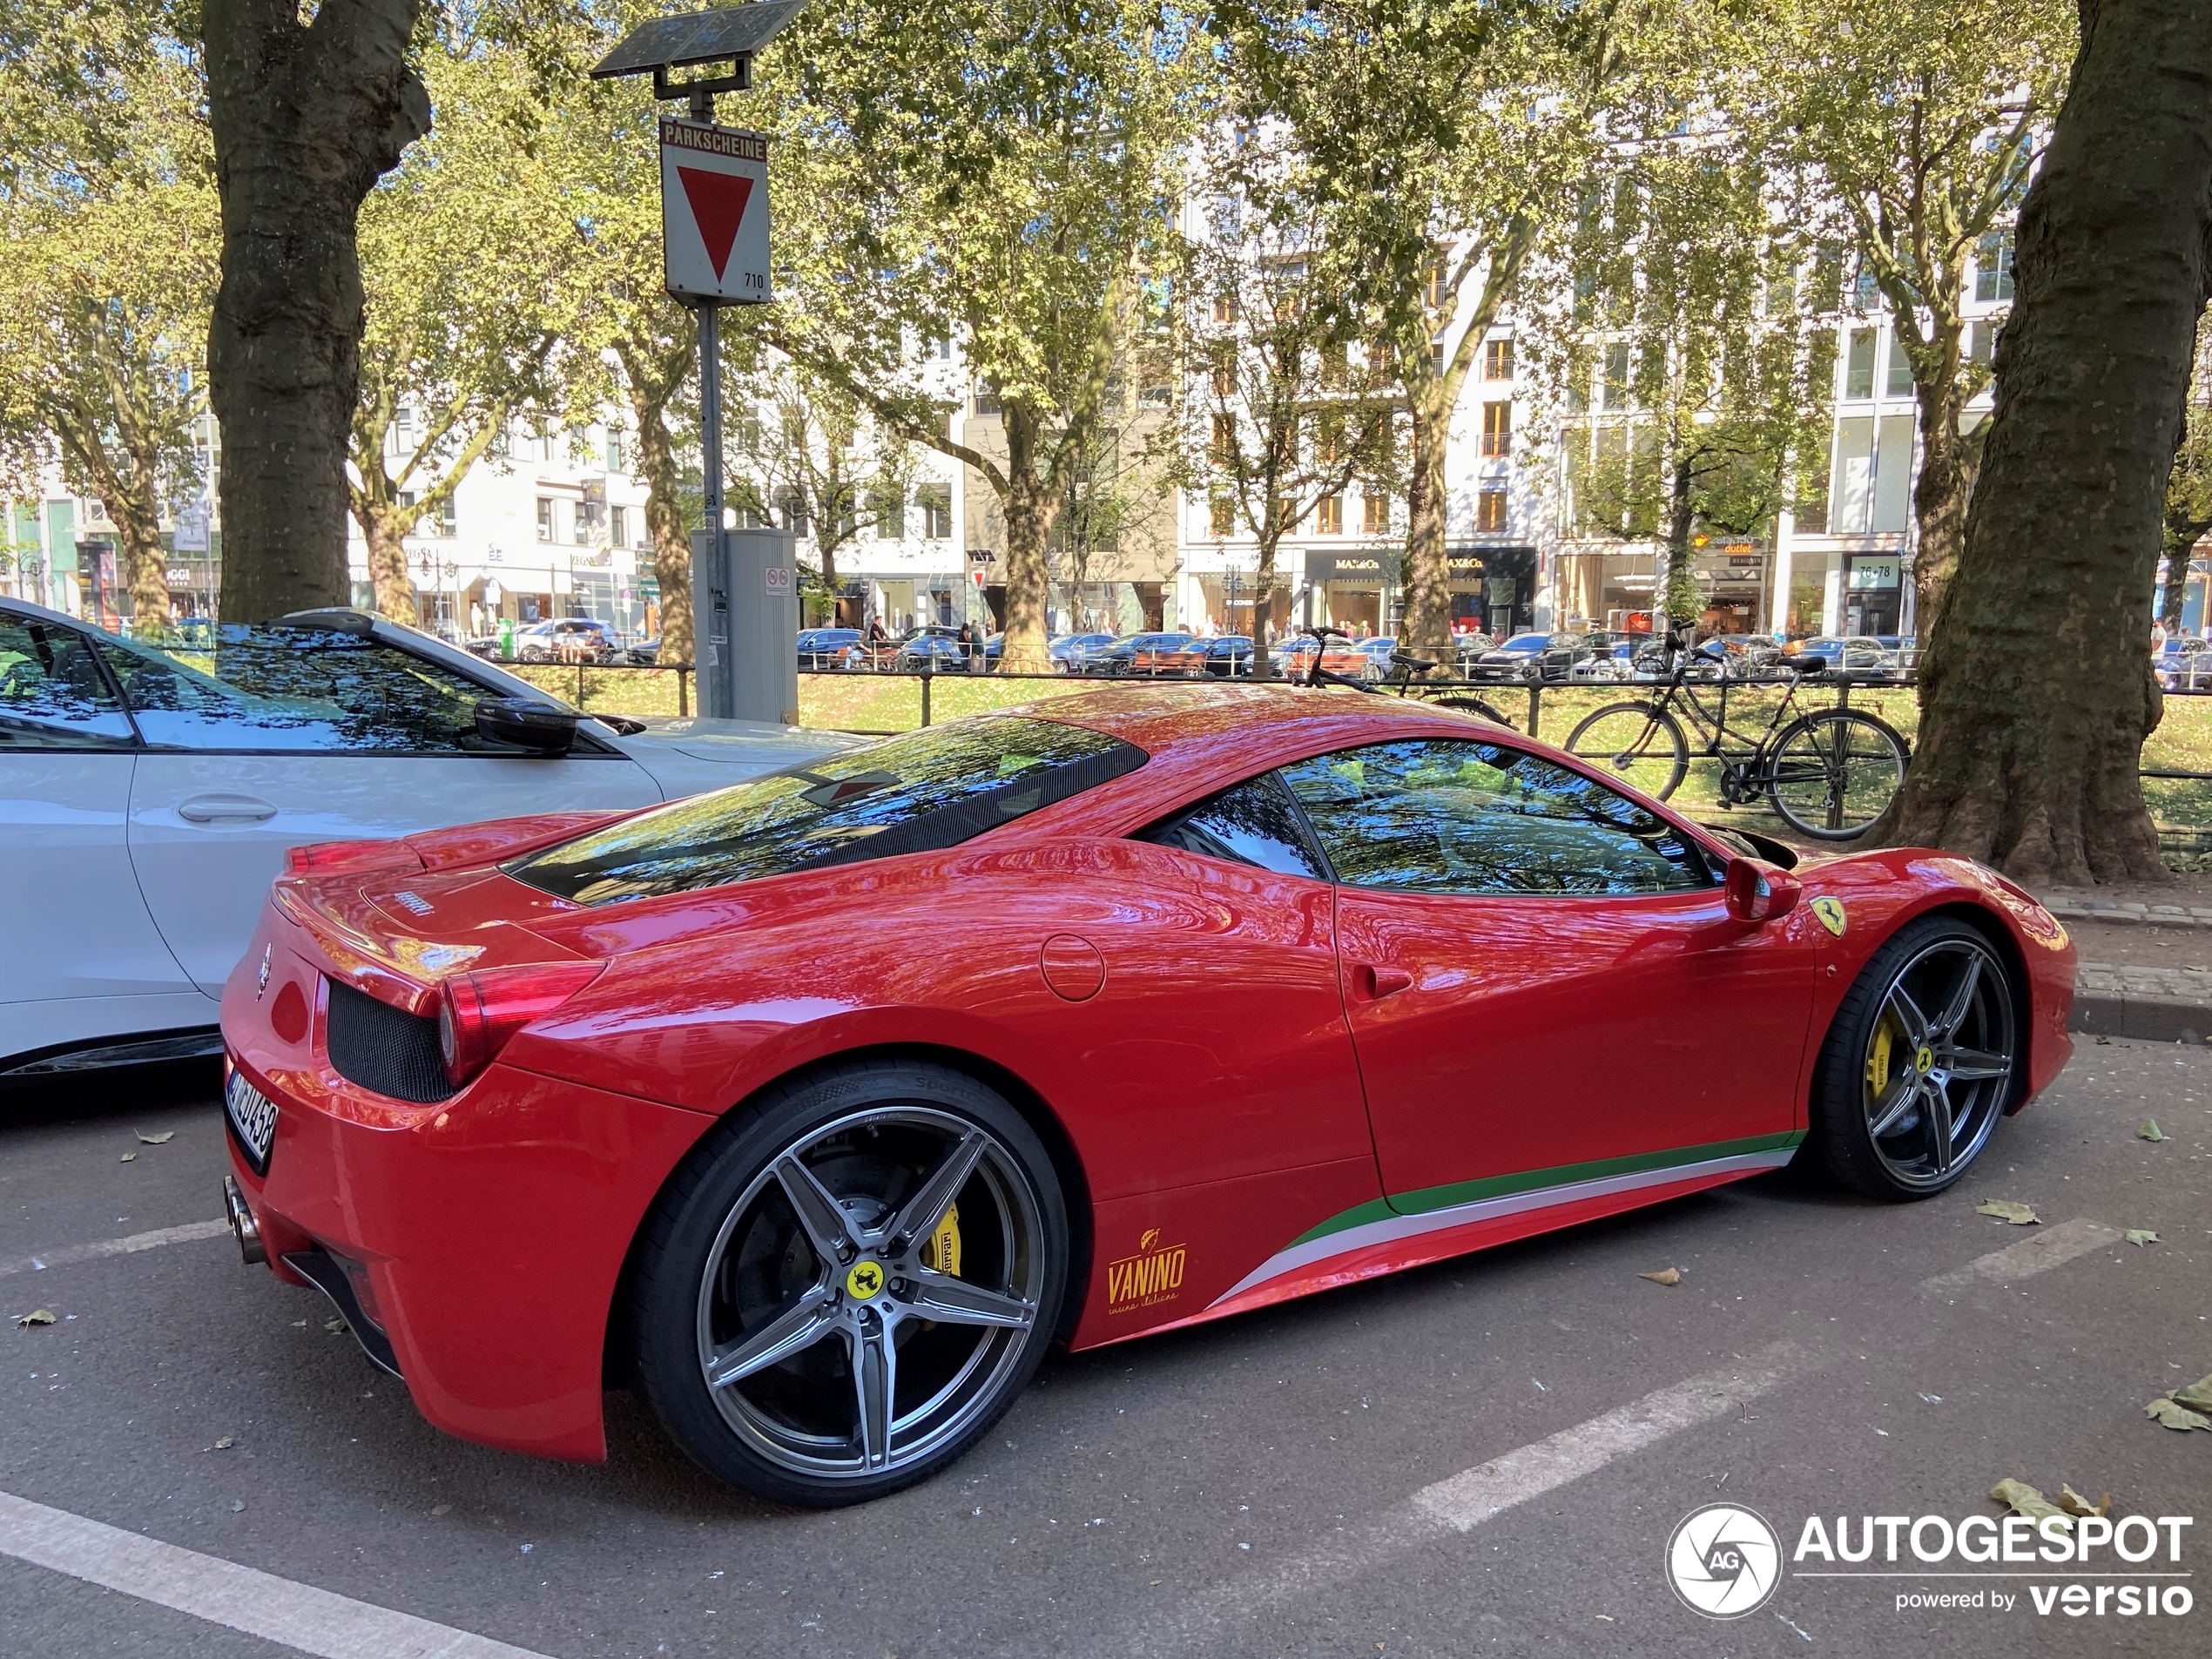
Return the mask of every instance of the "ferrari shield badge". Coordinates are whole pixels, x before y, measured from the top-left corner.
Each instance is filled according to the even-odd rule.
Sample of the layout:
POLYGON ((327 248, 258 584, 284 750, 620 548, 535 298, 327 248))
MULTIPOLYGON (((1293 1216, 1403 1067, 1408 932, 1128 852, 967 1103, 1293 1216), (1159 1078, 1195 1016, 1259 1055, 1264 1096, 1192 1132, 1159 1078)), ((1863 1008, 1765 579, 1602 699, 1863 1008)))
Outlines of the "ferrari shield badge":
POLYGON ((1847 924, 1846 912, 1841 901, 1832 897, 1824 896, 1811 900, 1810 907, 1812 913, 1831 935, 1840 937, 1844 934, 1847 924))

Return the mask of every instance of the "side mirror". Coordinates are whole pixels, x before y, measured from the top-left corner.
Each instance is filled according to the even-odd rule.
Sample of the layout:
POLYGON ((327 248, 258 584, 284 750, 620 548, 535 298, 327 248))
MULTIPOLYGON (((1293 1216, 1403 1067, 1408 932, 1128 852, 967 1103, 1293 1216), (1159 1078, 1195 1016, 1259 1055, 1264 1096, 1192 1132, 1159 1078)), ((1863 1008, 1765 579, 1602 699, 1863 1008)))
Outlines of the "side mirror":
POLYGON ((1755 859, 1739 858, 1729 862, 1724 873, 1724 892, 1727 911, 1736 921, 1754 924, 1764 923, 1786 915, 1797 905, 1802 887, 1794 877, 1775 866, 1755 859))
POLYGON ((534 756, 552 758, 568 754, 573 747, 581 714, 520 697, 479 701, 475 709, 475 732, 488 743, 520 749, 534 756))

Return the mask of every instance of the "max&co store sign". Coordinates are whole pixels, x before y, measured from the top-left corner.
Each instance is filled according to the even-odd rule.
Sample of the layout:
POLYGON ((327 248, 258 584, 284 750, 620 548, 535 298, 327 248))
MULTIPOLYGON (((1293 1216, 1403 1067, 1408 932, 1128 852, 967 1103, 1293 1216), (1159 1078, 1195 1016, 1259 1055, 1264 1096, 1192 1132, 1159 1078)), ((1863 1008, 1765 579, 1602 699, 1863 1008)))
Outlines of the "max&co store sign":
MULTIPOLYGON (((1384 553, 1340 554, 1308 550, 1305 570, 1309 582, 1326 582, 1331 580, 1399 583, 1403 580, 1403 555, 1394 550, 1384 553)), ((1509 547, 1485 554, 1452 553, 1447 556, 1450 580, 1475 582, 1489 575, 1510 573, 1533 559, 1533 550, 1509 547)))

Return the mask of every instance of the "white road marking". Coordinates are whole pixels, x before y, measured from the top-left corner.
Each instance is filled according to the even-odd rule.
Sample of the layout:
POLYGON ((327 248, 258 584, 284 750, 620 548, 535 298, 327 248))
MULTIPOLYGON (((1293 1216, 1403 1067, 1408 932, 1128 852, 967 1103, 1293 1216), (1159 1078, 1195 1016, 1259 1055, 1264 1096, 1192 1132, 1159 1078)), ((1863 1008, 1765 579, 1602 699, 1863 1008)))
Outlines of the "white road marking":
POLYGON ((1920 1288, 1925 1292, 1938 1293, 1966 1288, 1977 1283, 2006 1283, 2030 1278, 2101 1247, 2122 1243, 2121 1230, 2092 1220, 2078 1217, 2037 1230, 2020 1242, 1979 1257, 1954 1270, 1924 1281, 1920 1288))
MULTIPOLYGON (((1818 1371, 1828 1359, 1782 1341, 1747 1354, 1739 1365, 1703 1373, 1424 1487, 1381 1514, 1339 1527, 1302 1550, 1184 1600, 1149 1629, 1122 1633, 1099 1654, 1163 1653, 1204 1649, 1274 1603, 1307 1595, 1440 1538, 1470 1530, 1519 1505, 1596 1473, 1614 1462, 1703 1424, 1723 1420, 1742 1403, 1818 1371)), ((1977 1283, 2007 1283, 2031 1278, 2122 1238, 2119 1230, 2084 1217, 2039 1229, 2037 1235, 1923 1282, 1919 1289, 1932 1292, 1977 1283)))
POLYGON ((543 1655, 273 1575, 0 1492, 0 1554, 326 1659, 546 1659, 543 1655))
POLYGON ((1409 1500, 1414 1509, 1435 1522, 1465 1533, 1502 1511, 1588 1475, 1623 1457, 1695 1426, 1725 1416, 1743 1403, 1812 1368, 1809 1358, 1795 1345, 1783 1342, 1758 1351, 1741 1365, 1699 1375, 1423 1488, 1409 1500))
POLYGON ((122 1238, 65 1247, 10 1262, 0 1262, 0 1277, 148 1250, 224 1235, 232 1231, 227 1221, 217 1219, 161 1229, 122 1238))

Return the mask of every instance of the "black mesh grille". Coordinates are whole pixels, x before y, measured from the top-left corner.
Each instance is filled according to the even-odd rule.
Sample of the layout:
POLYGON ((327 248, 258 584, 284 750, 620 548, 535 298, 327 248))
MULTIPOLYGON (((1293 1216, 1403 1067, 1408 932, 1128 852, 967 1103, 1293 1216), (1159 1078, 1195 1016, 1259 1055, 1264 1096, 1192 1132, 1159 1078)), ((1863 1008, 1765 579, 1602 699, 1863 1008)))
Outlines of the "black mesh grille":
POLYGON ((439 1043, 437 1020, 408 1014, 334 980, 328 982, 327 1048, 332 1064, 341 1076, 361 1087, 399 1099, 426 1103, 445 1100, 457 1092, 445 1075, 439 1043))

